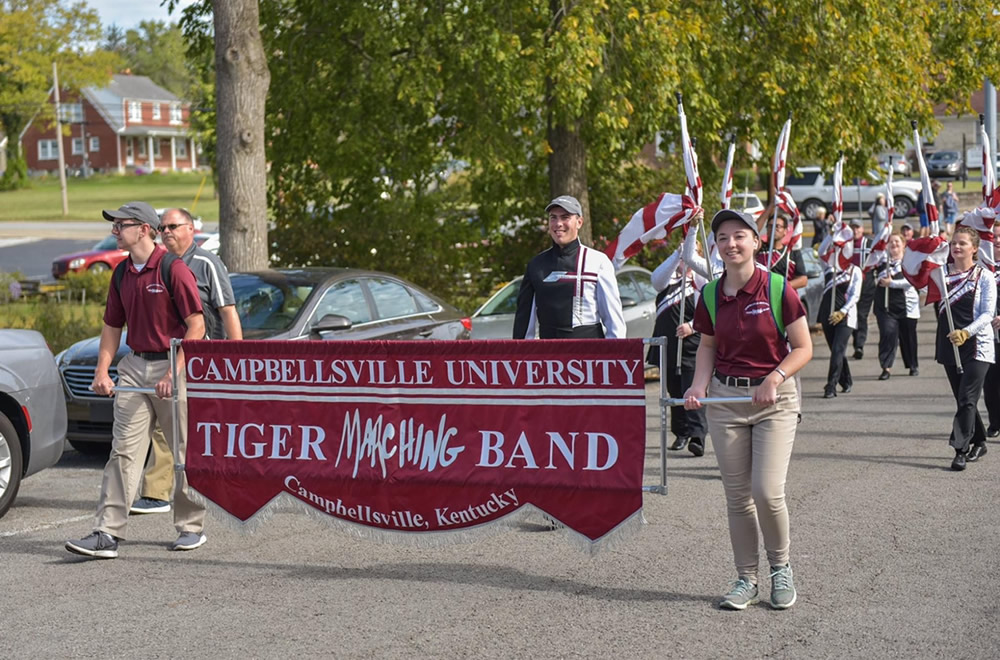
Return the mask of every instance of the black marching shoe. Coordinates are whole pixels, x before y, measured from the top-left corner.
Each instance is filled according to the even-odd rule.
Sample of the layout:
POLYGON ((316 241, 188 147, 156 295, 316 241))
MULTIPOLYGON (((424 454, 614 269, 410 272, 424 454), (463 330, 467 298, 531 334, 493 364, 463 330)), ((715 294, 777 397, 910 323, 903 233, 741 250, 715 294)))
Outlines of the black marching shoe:
POLYGON ((967 462, 974 462, 979 460, 983 456, 987 453, 987 449, 985 444, 974 444, 968 453, 967 458, 967 462))
POLYGON ((990 438, 994 438, 1000 436, 1000 427, 990 426, 986 432, 986 436, 990 438))
POLYGON ((849 385, 845 385, 841 386, 841 391, 846 394, 851 392, 852 388, 852 384, 847 384, 849 385))
POLYGON ((823 398, 825 399, 829 399, 833 398, 837 396, 835 389, 828 388, 824 390, 823 398))
POLYGON ((694 456, 699 457, 704 456, 704 442, 702 438, 696 437, 692 437, 688 445, 688 449, 694 456))
POLYGON ((858 360, 862 359, 864 355, 864 351, 863 348, 856 348, 854 351, 853 355, 853 359, 858 360))
POLYGON ((909 373, 910 376, 919 376, 919 369, 915 367, 914 368, 910 368, 909 373))
POLYGON ((882 381, 887 380, 890 378, 890 373, 888 369, 883 368, 882 372, 878 378, 878 380, 882 381))
POLYGON ((681 450, 685 448, 689 442, 689 438, 685 436, 678 436, 673 443, 669 446, 669 450, 681 450))
POLYGON ((957 453, 951 465, 951 469, 954 471, 962 471, 966 469, 967 461, 966 454, 962 453, 957 453))

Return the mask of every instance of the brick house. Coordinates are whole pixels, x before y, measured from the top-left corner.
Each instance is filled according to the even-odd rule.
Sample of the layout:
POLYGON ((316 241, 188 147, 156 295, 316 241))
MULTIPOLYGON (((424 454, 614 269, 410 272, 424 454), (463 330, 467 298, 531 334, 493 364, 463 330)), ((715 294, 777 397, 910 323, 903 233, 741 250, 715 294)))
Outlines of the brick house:
MULTIPOLYGON (((196 144, 190 136, 190 105, 144 76, 115 74, 108 86, 101 88, 89 87, 79 91, 65 90, 59 94, 63 126, 68 128, 69 134, 62 137, 66 166, 71 169, 83 169, 85 165, 96 171, 124 173, 128 171, 186 171, 197 167, 196 144)), ((54 123, 36 120, 27 125, 20 135, 20 142, 30 172, 55 172, 58 168, 58 148, 54 123)), ((54 103, 54 93, 50 92, 49 103, 54 103)))

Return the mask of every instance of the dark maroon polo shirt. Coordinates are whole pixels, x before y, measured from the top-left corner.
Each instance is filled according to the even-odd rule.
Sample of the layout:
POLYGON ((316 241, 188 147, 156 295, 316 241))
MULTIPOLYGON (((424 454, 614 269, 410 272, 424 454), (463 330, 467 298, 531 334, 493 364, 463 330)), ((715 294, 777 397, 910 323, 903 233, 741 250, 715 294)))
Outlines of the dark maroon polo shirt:
MULTIPOLYGON (((695 310, 694 331, 716 336, 715 370, 729 376, 755 378, 765 376, 775 368, 790 351, 785 338, 779 335, 770 307, 768 285, 768 272, 756 267, 750 279, 734 296, 728 296, 723 293, 725 274, 720 281, 717 290, 716 328, 712 324, 703 296, 695 310)), ((783 301, 783 320, 786 327, 805 314, 805 310, 795 290, 791 287, 785 286, 783 301)))
POLYGON ((161 277, 160 262, 166 254, 165 248, 158 245, 141 272, 135 269, 131 256, 125 260, 125 271, 117 291, 113 283, 110 287, 103 321, 111 327, 120 328, 127 325, 128 331, 126 343, 135 352, 161 352, 169 350, 170 338, 183 338, 186 331, 184 319, 192 314, 202 312, 202 308, 195 278, 188 266, 179 258, 170 265, 170 274, 173 291, 173 302, 161 277))

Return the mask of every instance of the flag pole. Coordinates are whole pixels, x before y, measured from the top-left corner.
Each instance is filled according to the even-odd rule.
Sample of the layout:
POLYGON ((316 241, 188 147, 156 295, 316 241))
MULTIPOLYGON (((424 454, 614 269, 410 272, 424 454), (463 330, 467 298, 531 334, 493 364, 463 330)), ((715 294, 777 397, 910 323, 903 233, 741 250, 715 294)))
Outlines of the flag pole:
MULTIPOLYGON (((934 269, 933 273, 938 273, 940 277, 941 283, 942 298, 945 306, 946 316, 949 328, 949 333, 954 332, 955 328, 951 309, 948 289, 945 275, 943 269, 948 268, 946 264, 934 269)), ((959 348, 956 344, 952 343, 956 365, 957 372, 962 375, 963 369, 959 348)))
MULTIPOLYGON (((687 264, 683 261, 683 253, 677 267, 680 268, 681 286, 679 307, 678 328, 685 322, 686 285, 687 281, 687 264)), ((677 340, 677 344, 675 368, 675 375, 681 376, 682 370, 683 338, 677 337, 675 331, 675 337, 677 340)), ((675 94, 678 105, 679 113, 684 120, 682 93, 678 90, 675 94)), ((697 193, 688 185, 688 191, 692 194, 694 203, 697 203, 697 193)), ((682 142, 686 133, 686 118, 685 122, 682 126, 682 142)), ((686 146, 682 143, 682 153, 686 146)), ((693 150, 693 140, 690 148, 693 150)))

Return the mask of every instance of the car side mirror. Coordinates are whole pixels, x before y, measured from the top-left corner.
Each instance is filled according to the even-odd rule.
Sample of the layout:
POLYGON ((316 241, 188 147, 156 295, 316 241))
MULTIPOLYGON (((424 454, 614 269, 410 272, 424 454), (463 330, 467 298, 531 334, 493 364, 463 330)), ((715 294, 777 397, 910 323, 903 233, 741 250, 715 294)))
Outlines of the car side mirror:
POLYGON ((351 320, 344 316, 333 314, 324 315, 310 330, 310 333, 319 334, 325 332, 340 331, 349 329, 352 325, 351 320))
POLYGON ((636 306, 638 303, 636 300, 630 297, 621 297, 621 303, 623 308, 628 308, 636 306))

